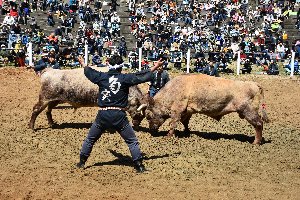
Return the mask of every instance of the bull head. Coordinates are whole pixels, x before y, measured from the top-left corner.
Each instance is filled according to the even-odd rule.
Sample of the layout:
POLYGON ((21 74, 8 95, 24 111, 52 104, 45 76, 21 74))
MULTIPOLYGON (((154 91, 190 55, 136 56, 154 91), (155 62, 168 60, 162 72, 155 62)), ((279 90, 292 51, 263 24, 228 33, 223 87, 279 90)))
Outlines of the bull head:
POLYGON ((163 124, 165 119, 163 117, 160 111, 160 109, 155 107, 155 102, 153 98, 152 97, 148 97, 148 103, 146 104, 142 104, 137 110, 145 114, 147 119, 149 123, 149 128, 153 130, 158 130, 159 127, 163 124))
POLYGON ((138 105, 133 106, 132 104, 131 106, 127 107, 127 111, 129 112, 132 119, 132 122, 134 127, 138 127, 143 119, 144 119, 145 115, 145 112, 139 111, 137 107, 138 105))
POLYGON ((134 127, 138 127, 144 118, 145 116, 145 112, 139 111, 135 106, 135 110, 132 106, 130 113, 130 114, 132 118, 132 122, 134 127))
POLYGON ((146 108, 142 111, 138 108, 142 106, 141 105, 145 104, 147 105, 148 100, 146 99, 138 86, 133 86, 129 88, 128 105, 127 109, 131 116, 133 125, 134 127, 139 126, 142 120, 144 119, 145 115, 145 110, 146 108))
POLYGON ((145 97, 143 97, 142 102, 143 102, 139 107, 137 110, 138 111, 145 116, 145 111, 149 106, 149 108, 154 106, 154 99, 148 95, 145 97))
POLYGON ((141 104, 137 110, 139 113, 140 111, 142 115, 145 114, 145 111, 148 105, 146 104, 142 104, 142 106, 141 104))

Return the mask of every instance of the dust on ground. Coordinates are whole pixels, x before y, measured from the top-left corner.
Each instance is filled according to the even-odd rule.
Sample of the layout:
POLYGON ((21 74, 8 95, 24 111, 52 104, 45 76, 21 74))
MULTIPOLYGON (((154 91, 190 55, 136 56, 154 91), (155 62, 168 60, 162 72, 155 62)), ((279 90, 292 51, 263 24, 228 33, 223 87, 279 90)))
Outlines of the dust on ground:
POLYGON ((145 158, 144 162, 149 171, 143 174, 136 174, 132 166, 128 149, 118 133, 105 133, 101 139, 97 142, 87 163, 87 170, 78 170, 73 167, 78 162, 81 145, 97 112, 97 108, 81 108, 75 112, 71 109, 53 109, 53 117, 58 125, 53 129, 48 127, 45 112, 41 113, 36 122, 36 132, 27 128, 33 105, 37 102, 40 85, 39 79, 32 70, 9 68, 0 68, 0 75, 1 82, 0 105, 1 116, 0 155, 1 162, 0 171, 0 199, 116 199, 120 200, 155 199, 171 200, 178 199, 290 199, 300 199, 300 88, 300 80, 296 77, 292 79, 286 76, 269 76, 255 75, 231 76, 227 78, 257 81, 264 87, 267 105, 267 110, 272 122, 265 125, 263 135, 266 142, 260 146, 250 144, 254 138, 254 128, 244 120, 239 119, 238 114, 231 114, 226 116, 219 122, 201 115, 194 115, 190 122, 191 136, 182 138, 183 125, 179 125, 175 138, 169 138, 164 137, 168 128, 165 124, 160 130, 162 134, 158 136, 152 136, 148 129, 148 124, 145 119, 142 123, 142 128, 136 132, 145 158))

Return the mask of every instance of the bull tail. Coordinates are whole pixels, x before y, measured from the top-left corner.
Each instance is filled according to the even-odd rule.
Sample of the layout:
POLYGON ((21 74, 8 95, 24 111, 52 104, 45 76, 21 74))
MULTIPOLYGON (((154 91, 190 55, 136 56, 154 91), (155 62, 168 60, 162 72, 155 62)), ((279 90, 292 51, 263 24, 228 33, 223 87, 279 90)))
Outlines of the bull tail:
POLYGON ((261 117, 264 122, 269 123, 270 121, 270 120, 267 114, 266 109, 266 105, 264 97, 264 92, 263 88, 259 85, 258 84, 259 90, 259 97, 258 95, 259 101, 259 108, 261 111, 261 117))

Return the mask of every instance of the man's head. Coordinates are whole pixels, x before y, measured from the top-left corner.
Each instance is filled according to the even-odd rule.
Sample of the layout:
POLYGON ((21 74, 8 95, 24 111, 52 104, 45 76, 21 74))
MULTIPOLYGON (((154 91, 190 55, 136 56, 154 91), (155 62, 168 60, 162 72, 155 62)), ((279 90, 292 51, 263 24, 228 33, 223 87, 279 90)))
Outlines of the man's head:
POLYGON ((48 55, 48 59, 50 63, 54 62, 55 60, 55 55, 51 53, 49 54, 48 55))
POLYGON ((108 61, 109 63, 109 68, 110 70, 113 69, 120 71, 122 70, 122 68, 123 60, 121 56, 118 55, 114 55, 110 57, 108 61))
POLYGON ((157 68, 158 73, 162 73, 163 71, 163 66, 161 66, 157 68))
POLYGON ((45 61, 49 60, 48 59, 48 53, 44 52, 41 54, 41 58, 45 61))
POLYGON ((55 53, 55 48, 51 48, 50 51, 51 53, 55 53))

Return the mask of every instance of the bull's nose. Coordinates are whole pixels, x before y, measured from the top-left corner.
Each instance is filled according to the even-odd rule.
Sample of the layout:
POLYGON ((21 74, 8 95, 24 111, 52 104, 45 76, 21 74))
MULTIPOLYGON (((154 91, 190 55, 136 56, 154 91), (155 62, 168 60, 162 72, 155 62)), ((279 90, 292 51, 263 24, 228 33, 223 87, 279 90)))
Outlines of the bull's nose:
POLYGON ((149 125, 149 127, 152 131, 152 129, 156 129, 156 126, 154 125, 149 125))
POLYGON ((138 120, 133 120, 132 124, 134 125, 132 126, 139 126, 140 125, 140 121, 138 120))

